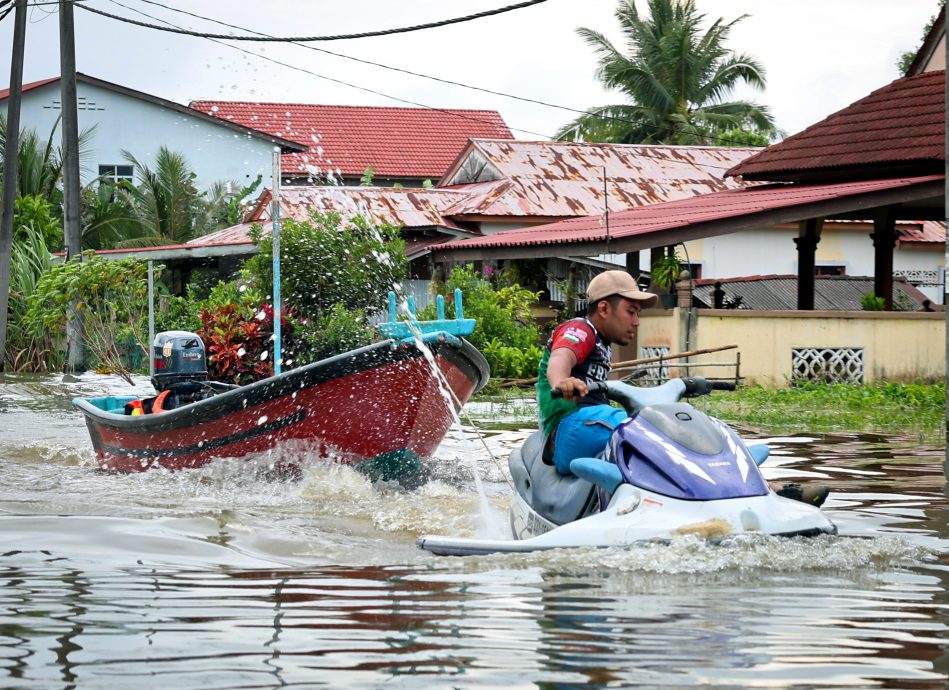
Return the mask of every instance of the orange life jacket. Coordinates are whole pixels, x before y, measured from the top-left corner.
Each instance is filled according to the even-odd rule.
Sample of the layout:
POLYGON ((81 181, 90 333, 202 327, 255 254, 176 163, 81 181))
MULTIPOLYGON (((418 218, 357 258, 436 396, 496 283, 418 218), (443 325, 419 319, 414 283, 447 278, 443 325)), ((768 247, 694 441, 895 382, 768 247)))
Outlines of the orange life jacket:
POLYGON ((152 405, 152 413, 158 413, 166 411, 164 405, 168 396, 171 391, 169 389, 161 392, 155 399, 152 405))
POLYGON ((144 414, 143 400, 139 399, 126 404, 125 409, 126 414, 134 416, 139 416, 144 414))

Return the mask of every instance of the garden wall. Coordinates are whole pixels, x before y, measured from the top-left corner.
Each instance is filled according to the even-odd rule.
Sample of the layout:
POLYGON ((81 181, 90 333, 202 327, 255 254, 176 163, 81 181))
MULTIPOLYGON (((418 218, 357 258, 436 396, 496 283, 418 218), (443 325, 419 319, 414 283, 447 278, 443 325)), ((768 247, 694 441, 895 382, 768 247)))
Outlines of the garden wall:
MULTIPOLYGON (((740 352, 740 375, 747 382, 773 387, 783 386, 793 379, 869 382, 885 380, 940 380, 945 377, 946 330, 944 313, 714 310, 677 308, 672 310, 648 310, 642 314, 638 337, 639 357, 649 357, 664 351, 674 353, 735 344, 738 349, 692 357, 690 363, 733 361, 740 352)), ((691 368, 688 373, 727 379, 735 369, 691 368)), ((685 370, 677 373, 673 360, 670 364, 670 375, 686 374, 685 370)))

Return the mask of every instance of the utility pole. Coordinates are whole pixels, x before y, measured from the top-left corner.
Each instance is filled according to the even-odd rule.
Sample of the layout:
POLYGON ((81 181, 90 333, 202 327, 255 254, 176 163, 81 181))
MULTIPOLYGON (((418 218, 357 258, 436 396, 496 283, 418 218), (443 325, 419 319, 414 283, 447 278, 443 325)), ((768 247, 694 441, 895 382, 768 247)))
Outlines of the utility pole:
POLYGON ((13 48, 8 99, 6 141, 4 155, 2 202, 0 206, 0 372, 4 371, 8 312, 14 211, 18 180, 18 154, 20 110, 24 56, 26 23, 26 0, 16 0, 15 8, 13 48))
MULTIPOLYGON (((72 0, 59 0, 59 20, 61 71, 61 99, 63 156, 64 214, 64 229, 67 260, 81 261, 80 191, 79 170, 77 99, 76 90, 75 43, 72 0)), ((84 347, 82 337, 82 318, 72 305, 67 320, 67 371, 74 372, 84 370, 84 347)))

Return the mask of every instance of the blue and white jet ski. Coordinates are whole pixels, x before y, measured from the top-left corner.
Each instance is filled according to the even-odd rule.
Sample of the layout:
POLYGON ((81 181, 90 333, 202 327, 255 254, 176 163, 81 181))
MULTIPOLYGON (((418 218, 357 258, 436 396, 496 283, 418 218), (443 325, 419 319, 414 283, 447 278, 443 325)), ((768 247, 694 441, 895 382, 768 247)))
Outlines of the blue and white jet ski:
POLYGON ((790 536, 809 536, 838 533, 835 525, 818 507, 776 495, 757 468, 770 454, 766 444, 747 446, 724 422, 708 416, 679 398, 708 394, 713 389, 733 389, 735 384, 694 377, 675 379, 655 388, 637 388, 614 380, 600 385, 609 398, 620 403, 631 416, 618 426, 600 458, 577 458, 569 464, 574 476, 563 475, 543 460, 544 437, 536 431, 508 459, 516 492, 510 510, 511 540, 487 540, 426 536, 417 540, 418 547, 439 555, 478 555, 502 552, 514 553, 557 548, 627 546, 650 540, 667 540, 682 535, 716 538, 745 533, 790 536))

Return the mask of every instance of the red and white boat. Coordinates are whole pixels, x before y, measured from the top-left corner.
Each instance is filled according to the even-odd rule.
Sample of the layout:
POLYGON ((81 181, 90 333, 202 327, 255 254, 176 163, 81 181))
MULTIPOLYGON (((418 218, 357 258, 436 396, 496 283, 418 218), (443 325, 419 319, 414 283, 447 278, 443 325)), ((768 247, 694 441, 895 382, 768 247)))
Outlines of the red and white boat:
MULTIPOLYGON (((413 322, 420 328, 431 358, 410 337, 400 338, 398 329, 390 328, 395 337, 236 388, 202 382, 209 391, 204 398, 150 414, 130 414, 130 408, 138 403, 134 397, 77 398, 72 402, 84 415, 98 460, 103 469, 132 472, 160 466, 173 470, 200 467, 215 459, 256 455, 290 442, 289 448, 301 447, 347 463, 360 464, 372 477, 400 480, 419 468, 419 459, 432 455, 447 432, 461 406, 488 381, 490 374, 486 359, 467 341, 443 328, 459 321, 413 322)), ((203 346, 195 334, 175 333, 196 338, 203 359, 203 346)))

